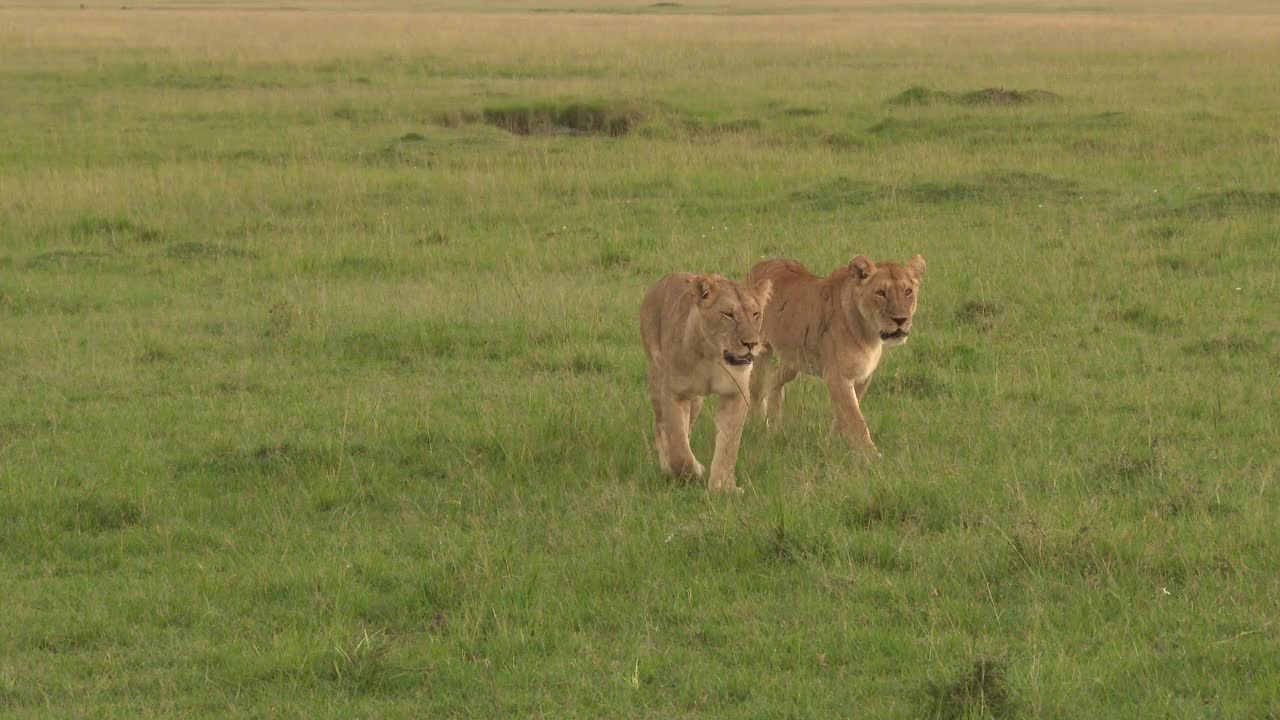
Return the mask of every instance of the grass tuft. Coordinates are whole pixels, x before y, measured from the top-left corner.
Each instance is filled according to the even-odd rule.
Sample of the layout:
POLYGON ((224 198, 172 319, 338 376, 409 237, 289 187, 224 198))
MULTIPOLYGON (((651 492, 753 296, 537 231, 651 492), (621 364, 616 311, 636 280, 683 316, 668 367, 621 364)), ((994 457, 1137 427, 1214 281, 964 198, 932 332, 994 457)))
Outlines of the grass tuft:
POLYGON ((1017 714, 1009 687, 1005 678, 1003 662, 990 658, 981 658, 949 680, 930 684, 927 690, 928 701, 924 716, 937 720, 961 720, 965 718, 992 718, 996 720, 1013 717, 1017 714))
POLYGON ((366 628, 350 641, 337 643, 326 653, 315 658, 312 665, 315 676, 349 695, 360 696, 384 693, 395 688, 398 680, 408 680, 413 674, 399 671, 388 661, 393 642, 384 630, 370 633, 366 628))
POLYGON ((956 308, 954 315, 957 322, 969 325, 976 325, 982 327, 991 327, 1001 312, 1000 307, 993 303, 985 301, 970 300, 962 303, 956 308))

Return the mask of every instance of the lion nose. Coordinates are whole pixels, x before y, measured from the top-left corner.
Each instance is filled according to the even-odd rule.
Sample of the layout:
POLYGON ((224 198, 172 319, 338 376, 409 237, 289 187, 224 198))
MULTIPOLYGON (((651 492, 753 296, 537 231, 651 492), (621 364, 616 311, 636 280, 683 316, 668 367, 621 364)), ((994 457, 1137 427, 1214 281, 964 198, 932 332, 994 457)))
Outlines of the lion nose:
POLYGON ((890 319, 892 319, 897 325, 901 326, 905 324, 911 318, 907 317, 894 317, 890 319))

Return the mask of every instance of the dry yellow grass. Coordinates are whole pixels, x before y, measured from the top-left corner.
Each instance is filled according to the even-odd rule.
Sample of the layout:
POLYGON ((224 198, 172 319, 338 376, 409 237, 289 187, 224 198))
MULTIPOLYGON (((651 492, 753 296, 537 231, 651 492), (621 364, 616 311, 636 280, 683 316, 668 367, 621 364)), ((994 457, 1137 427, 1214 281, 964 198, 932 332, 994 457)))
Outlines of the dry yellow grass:
POLYGON ((977 12, 886 10, 879 12, 855 12, 863 3, 821 5, 809 13, 776 15, 459 12, 429 6, 426 11, 404 12, 404 3, 388 3, 382 11, 337 11, 324 3, 306 4, 306 11, 273 9, 243 10, 179 8, 138 10, 0 7, 0 42, 9 49, 78 48, 163 50, 174 60, 304 61, 343 55, 427 53, 502 61, 527 60, 578 62, 588 59, 620 67, 658 69, 675 60, 705 61, 711 56, 764 51, 776 62, 775 49, 788 54, 863 47, 904 52, 969 52, 981 57, 1110 50, 1133 52, 1221 49, 1247 53, 1272 48, 1280 32, 1280 12, 1254 14, 1249 3, 1233 5, 1238 14, 1193 12, 1201 6, 1190 2, 1171 6, 1150 2, 1130 6, 1130 12, 977 12))

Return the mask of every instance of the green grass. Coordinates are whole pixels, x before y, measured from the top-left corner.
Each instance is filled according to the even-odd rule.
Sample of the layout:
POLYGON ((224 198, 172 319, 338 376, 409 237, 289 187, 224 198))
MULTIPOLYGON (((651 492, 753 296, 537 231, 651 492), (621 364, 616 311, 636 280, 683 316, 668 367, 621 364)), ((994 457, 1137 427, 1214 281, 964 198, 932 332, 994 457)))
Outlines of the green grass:
MULTIPOLYGON (((1280 714, 1280 532, 1275 521, 1280 463, 1280 184, 1276 156, 1280 103, 1280 15, 1245 0, 1219 8, 1135 3, 839 3, 734 9, 700 3, 590 6, 517 3, 470 13, 389 3, 364 11, 234 9, 188 2, 185 9, 0 7, 0 294, 0 714, 9 717, 1274 717, 1280 714), (918 252, 930 263, 912 343, 887 355, 863 407, 884 458, 867 464, 825 433, 831 413, 820 382, 797 381, 783 428, 747 427, 737 473, 746 495, 727 499, 662 477, 653 452, 637 316, 642 291, 663 273, 693 269, 741 277, 760 256, 789 256, 825 272, 857 254, 902 261, 918 252), (1048 91, 1025 102, 989 102, 988 88, 1048 91)), ((705 418, 695 431, 694 450, 707 464, 714 438, 705 418)))

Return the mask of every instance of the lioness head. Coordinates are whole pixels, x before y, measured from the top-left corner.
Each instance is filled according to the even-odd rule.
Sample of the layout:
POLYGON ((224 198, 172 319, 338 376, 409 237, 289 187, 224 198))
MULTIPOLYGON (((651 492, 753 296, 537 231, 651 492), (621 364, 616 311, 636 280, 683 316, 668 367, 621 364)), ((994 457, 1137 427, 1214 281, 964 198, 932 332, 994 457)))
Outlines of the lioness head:
POLYGON ((874 327, 885 344, 891 346, 905 343, 909 335, 916 306, 920 284, 926 269, 925 260, 917 254, 905 266, 890 262, 874 263, 864 256, 854 257, 849 264, 850 274, 855 283, 855 300, 857 309, 864 321, 864 326, 874 327))
POLYGON ((761 339, 762 311, 771 293, 771 285, 768 281, 749 289, 719 275, 697 277, 696 289, 699 296, 697 305, 704 337, 715 345, 724 362, 733 366, 750 365, 759 351, 761 339))

